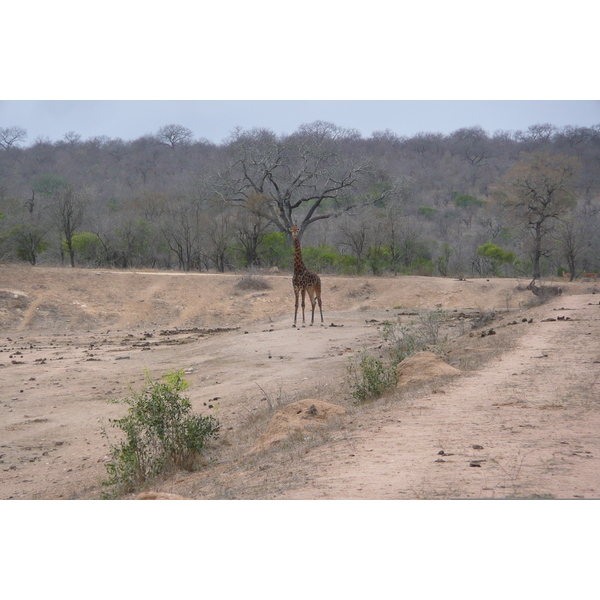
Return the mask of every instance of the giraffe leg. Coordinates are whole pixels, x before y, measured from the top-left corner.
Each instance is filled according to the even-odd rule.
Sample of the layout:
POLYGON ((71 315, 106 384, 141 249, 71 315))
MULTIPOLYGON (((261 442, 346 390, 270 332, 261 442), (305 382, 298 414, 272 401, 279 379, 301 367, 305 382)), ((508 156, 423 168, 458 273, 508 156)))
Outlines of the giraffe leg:
MULTIPOLYGON (((320 295, 318 295, 317 294, 316 299, 318 302, 320 311, 321 321, 321 326, 325 325, 324 324, 323 314, 322 309, 322 303, 320 295)), ((314 306, 313 308, 313 313, 314 311, 314 306)))
MULTIPOLYGON (((324 324, 322 308, 321 291, 321 283, 320 278, 317 277, 315 282, 314 289, 314 294, 319 305, 321 320, 321 326, 325 325, 324 324)), ((313 318, 314 316, 314 312, 315 304, 313 304, 313 318)))
POLYGON ((298 309, 299 301, 299 290, 295 289, 294 288, 295 298, 295 308, 294 321, 292 327, 296 327, 298 309))
POLYGON ((305 296, 306 290, 302 288, 301 292, 302 300, 301 299, 302 315, 302 326, 305 327, 305 296))
POLYGON ((314 314, 316 301, 314 297, 314 292, 313 288, 308 288, 307 291, 311 304, 312 312, 311 321, 310 325, 312 326, 314 323, 314 314))

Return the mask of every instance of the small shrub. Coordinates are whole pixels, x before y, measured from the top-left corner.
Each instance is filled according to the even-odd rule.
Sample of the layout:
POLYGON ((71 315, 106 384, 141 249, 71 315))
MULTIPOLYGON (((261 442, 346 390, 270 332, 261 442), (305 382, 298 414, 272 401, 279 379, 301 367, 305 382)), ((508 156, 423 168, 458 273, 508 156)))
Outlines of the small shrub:
POLYGON ((348 382, 350 389, 351 396, 358 402, 363 402, 367 400, 379 397, 386 391, 396 386, 398 382, 395 365, 385 365, 381 360, 371 356, 366 351, 362 351, 356 358, 350 360, 348 367, 348 382))
POLYGON ((189 385, 180 371, 170 373, 163 377, 163 381, 152 382, 147 372, 142 392, 133 392, 130 398, 111 401, 128 405, 127 415, 120 419, 109 420, 112 426, 121 429, 125 437, 117 444, 111 444, 111 460, 105 465, 110 478, 102 483, 113 490, 105 497, 114 497, 134 490, 146 481, 155 477, 171 468, 181 468, 192 470, 208 439, 217 437, 220 427, 218 421, 212 417, 204 417, 192 413, 189 399, 181 396, 181 392, 189 385))
POLYGON ((552 285, 546 285, 542 284, 538 287, 535 283, 535 279, 529 283, 526 289, 531 291, 536 298, 529 303, 530 306, 535 306, 543 304, 556 297, 562 295, 563 291, 561 287, 552 285))
POLYGON ((269 289, 273 286, 262 276, 256 275, 250 273, 241 278, 235 285, 236 289, 244 291, 259 291, 269 289))
POLYGON ((408 324, 403 323, 400 317, 395 322, 387 321, 383 323, 382 334, 383 339, 392 344, 392 352, 394 359, 398 362, 415 353, 444 343, 448 337, 441 336, 441 329, 447 317, 446 311, 439 309, 419 313, 416 320, 408 324))
POLYGON ((350 298, 355 298, 364 297, 374 293, 375 289, 374 286, 367 282, 358 288, 354 288, 348 291, 347 296, 350 298))
POLYGON ((494 311, 481 312, 473 321, 472 324, 472 328, 475 329, 487 326, 495 320, 497 315, 494 311))

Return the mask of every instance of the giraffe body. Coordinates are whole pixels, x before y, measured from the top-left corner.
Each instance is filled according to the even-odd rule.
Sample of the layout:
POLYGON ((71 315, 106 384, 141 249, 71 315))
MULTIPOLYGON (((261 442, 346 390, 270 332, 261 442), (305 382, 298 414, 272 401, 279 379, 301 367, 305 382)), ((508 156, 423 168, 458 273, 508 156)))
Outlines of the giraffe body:
POLYGON ((302 257, 301 252, 300 242, 298 238, 298 229, 295 225, 292 229, 295 250, 294 263, 294 273, 292 281, 295 297, 295 310, 293 327, 296 327, 297 317, 299 302, 299 297, 301 294, 302 320, 302 325, 305 326, 305 295, 308 294, 312 308, 311 327, 314 323, 314 315, 316 305, 318 301, 321 318, 321 326, 323 326, 323 319, 321 295, 321 281, 319 276, 305 267, 302 257))

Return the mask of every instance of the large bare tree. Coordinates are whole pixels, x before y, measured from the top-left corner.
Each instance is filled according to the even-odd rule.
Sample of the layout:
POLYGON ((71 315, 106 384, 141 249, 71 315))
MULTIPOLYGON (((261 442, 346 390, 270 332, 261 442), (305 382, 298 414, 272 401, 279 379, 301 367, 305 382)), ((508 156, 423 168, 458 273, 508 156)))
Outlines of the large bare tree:
POLYGON ((189 129, 183 126, 176 124, 169 124, 160 128, 157 135, 157 140, 163 145, 165 145, 173 149, 177 146, 188 145, 193 141, 193 132, 189 129))
POLYGON ((13 127, 0 128, 0 148, 7 150, 11 148, 14 145, 24 141, 27 136, 27 132, 24 128, 16 126, 11 126, 13 127))
POLYGON ((256 211, 256 198, 262 198, 261 212, 279 231, 290 233, 292 225, 298 224, 300 238, 309 225, 317 221, 348 213, 381 200, 389 194, 392 186, 376 178, 373 167, 363 158, 352 153, 349 146, 358 134, 353 130, 344 129, 329 123, 319 121, 301 127, 292 135, 279 137, 269 130, 255 129, 248 131, 236 130, 227 144, 228 165, 218 175, 214 183, 214 193, 229 203, 250 206, 256 211))
POLYGON ((545 238, 559 219, 569 212, 576 204, 573 188, 573 179, 578 169, 578 162, 575 158, 562 155, 553 155, 547 152, 535 152, 525 155, 506 172, 499 192, 504 205, 516 219, 532 236, 531 256, 533 265, 532 272, 533 279, 538 279, 541 275, 540 261, 542 257, 549 255, 549 250, 544 244, 545 238))
POLYGON ((172 199, 169 206, 161 227, 161 231, 168 247, 177 257, 179 263, 179 267, 185 271, 189 271, 194 269, 201 270, 202 262, 202 256, 204 252, 202 230, 203 208, 201 202, 194 198, 181 197, 172 199))

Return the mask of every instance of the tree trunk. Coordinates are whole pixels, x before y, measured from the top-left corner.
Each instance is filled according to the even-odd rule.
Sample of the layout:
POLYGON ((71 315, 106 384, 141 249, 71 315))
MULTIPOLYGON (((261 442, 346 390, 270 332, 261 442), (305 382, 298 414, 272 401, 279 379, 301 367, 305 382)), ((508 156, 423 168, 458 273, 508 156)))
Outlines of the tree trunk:
POLYGON ((537 222, 535 226, 534 248, 533 255, 533 272, 532 276, 534 280, 538 280, 541 276, 540 270, 540 260, 542 253, 541 245, 543 236, 542 231, 541 223, 537 222))

